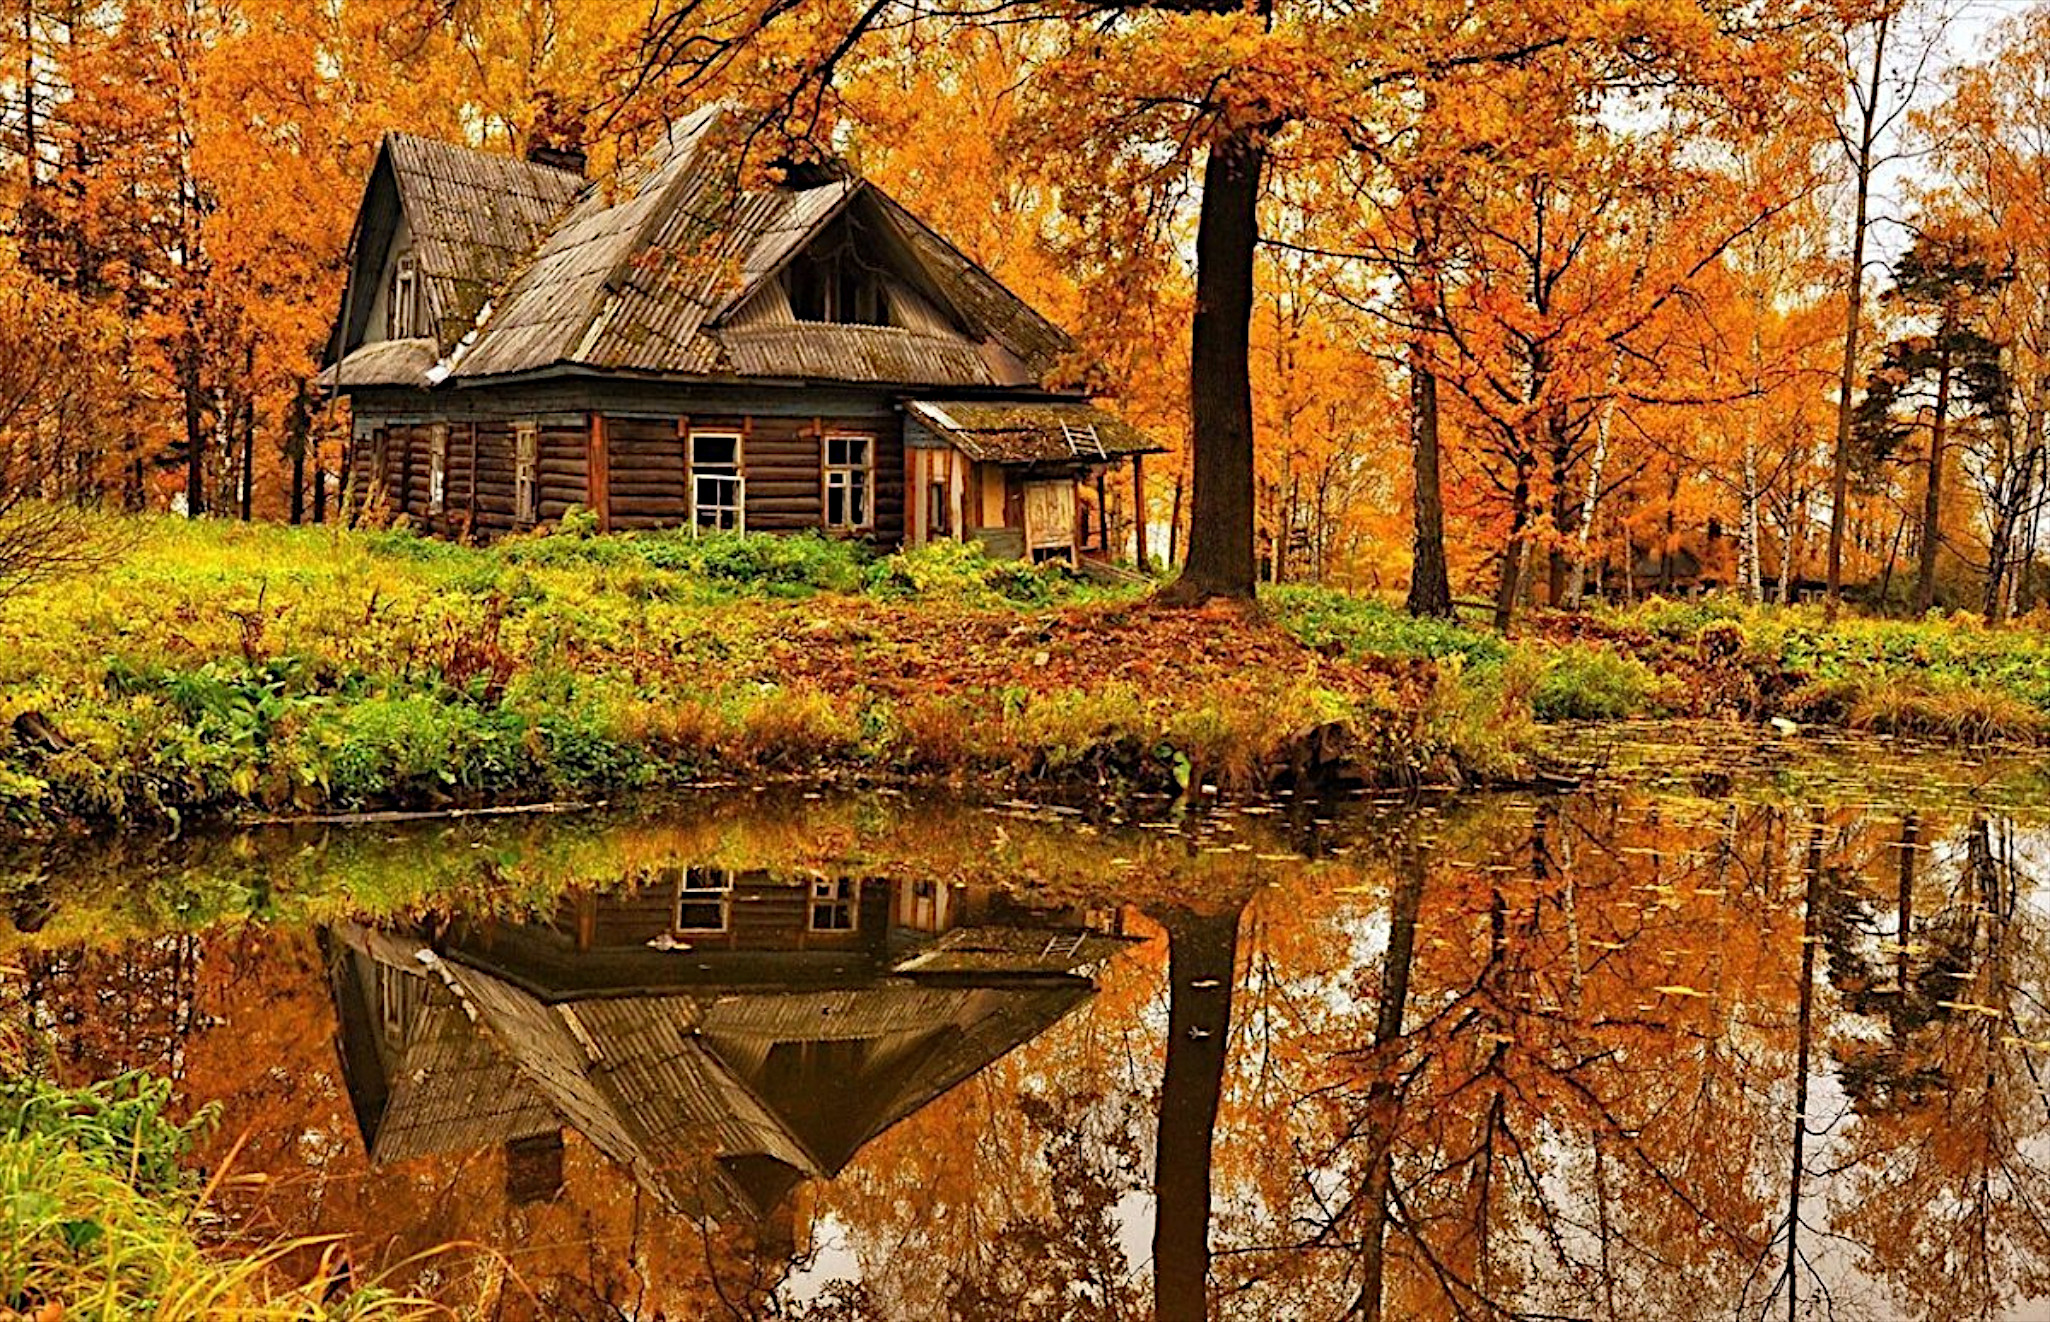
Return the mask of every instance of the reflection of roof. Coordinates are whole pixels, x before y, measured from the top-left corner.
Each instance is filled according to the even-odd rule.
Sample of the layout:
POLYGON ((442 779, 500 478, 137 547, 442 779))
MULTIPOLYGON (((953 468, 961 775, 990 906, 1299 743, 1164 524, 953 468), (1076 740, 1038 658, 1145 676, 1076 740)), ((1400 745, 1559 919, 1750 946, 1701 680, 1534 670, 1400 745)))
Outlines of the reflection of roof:
POLYGON ((1163 448, 1114 414, 1079 402, 913 401, 908 407, 918 418, 974 461, 1008 463, 1052 462, 1161 452, 1163 448))
POLYGON ((765 1215, 800 1179, 835 1175, 863 1145, 920 1107, 1047 1028, 1093 993, 1093 983, 1073 972, 1123 946, 1123 939, 1041 929, 965 928, 922 944, 891 972, 875 972, 858 985, 805 989, 740 982, 647 994, 620 987, 562 998, 458 951, 435 956, 416 942, 350 926, 342 929, 339 968, 391 968, 415 1007, 407 1022, 408 1051, 373 1080, 374 1064, 347 1039, 381 1017, 369 992, 385 994, 395 979, 337 978, 343 1031, 352 1094, 389 1090, 382 1107, 358 1108, 374 1161, 487 1146, 568 1124, 674 1207, 713 1211, 736 1204, 765 1215))
POLYGON ((1060 931, 994 925, 954 928, 897 966, 900 972, 925 974, 954 973, 1019 974, 1064 972, 1100 964, 1127 946, 1133 939, 1087 931, 1060 931))

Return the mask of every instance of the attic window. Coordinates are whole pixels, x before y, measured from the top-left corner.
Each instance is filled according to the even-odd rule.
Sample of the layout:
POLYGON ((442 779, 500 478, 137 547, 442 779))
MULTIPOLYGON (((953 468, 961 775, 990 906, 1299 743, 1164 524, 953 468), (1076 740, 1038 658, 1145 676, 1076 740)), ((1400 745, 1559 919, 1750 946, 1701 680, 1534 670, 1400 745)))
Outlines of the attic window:
POLYGON ((845 324, 890 325, 889 301, 878 272, 862 263, 849 247, 844 245, 830 250, 801 253, 789 264, 784 277, 794 317, 801 321, 845 324))
POLYGON ((390 295, 387 338, 394 339, 411 338, 417 329, 418 281, 415 260, 411 252, 400 254, 396 261, 390 295))

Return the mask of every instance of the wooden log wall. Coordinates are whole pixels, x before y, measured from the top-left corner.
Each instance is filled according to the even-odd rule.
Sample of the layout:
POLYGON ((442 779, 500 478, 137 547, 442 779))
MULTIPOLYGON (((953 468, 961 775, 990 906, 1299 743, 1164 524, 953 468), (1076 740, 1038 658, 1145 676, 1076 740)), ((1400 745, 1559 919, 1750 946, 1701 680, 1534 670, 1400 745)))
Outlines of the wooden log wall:
POLYGON ((481 532, 509 532, 514 526, 514 490, 513 471, 515 444, 512 424, 500 421, 481 421, 470 425, 477 456, 476 479, 473 492, 465 492, 474 514, 474 527, 481 532))
POLYGON ((689 509, 686 444, 677 419, 608 417, 606 432, 610 454, 609 487, 612 528, 638 529, 680 527, 687 521, 689 509))
MULTIPOLYGON (((587 485, 589 433, 585 424, 548 422, 540 427, 537 444, 537 517, 540 522, 558 521, 572 505, 589 506, 587 485)), ((509 440, 506 467, 509 510, 511 482, 511 449, 509 440)))
MULTIPOLYGON (((909 511, 905 451, 900 428, 884 419, 752 418, 743 416, 641 417, 604 416, 601 423, 558 415, 540 424, 537 446, 537 520, 546 524, 560 519, 573 505, 597 509, 594 496, 603 494, 613 529, 683 527, 689 519, 689 431, 740 433, 745 481, 748 531, 783 532, 821 528, 823 516, 823 436, 858 435, 873 438, 872 539, 887 550, 903 543, 909 511), (605 491, 592 491, 593 454, 604 463, 605 491)), ((444 510, 439 518, 429 519, 431 422, 393 423, 385 427, 379 476, 390 509, 444 534, 498 534, 514 529, 515 424, 511 418, 448 422, 444 510)), ((369 436, 360 441, 368 470, 377 451, 369 436)))

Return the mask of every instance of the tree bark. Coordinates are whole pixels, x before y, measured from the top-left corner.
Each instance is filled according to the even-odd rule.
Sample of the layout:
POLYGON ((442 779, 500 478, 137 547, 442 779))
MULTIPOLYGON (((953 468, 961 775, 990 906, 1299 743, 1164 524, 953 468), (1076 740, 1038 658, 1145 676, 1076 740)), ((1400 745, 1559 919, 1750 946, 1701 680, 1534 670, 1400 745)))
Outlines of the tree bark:
POLYGON ((1158 595, 1169 604, 1195 604, 1215 598, 1251 600, 1255 593, 1253 419, 1249 361, 1254 265, 1259 236, 1257 211, 1266 147, 1262 130, 1238 127, 1210 147, 1206 163, 1196 243, 1197 283, 1191 345, 1191 395, 1193 494, 1187 559, 1180 577, 1158 595))
POLYGON ((1936 570, 1941 531, 1941 487, 1952 374, 1950 339, 1953 332, 1951 310, 1947 307, 1939 332, 1938 371, 1923 507, 1914 612, 1918 616, 1926 614, 1934 604, 1936 570))
POLYGON ((206 513, 205 490, 205 445, 196 350, 188 344, 181 347, 182 360, 179 371, 186 449, 186 484, 185 493, 187 517, 197 517, 206 513))
POLYGON ((1495 631, 1506 634, 1513 620, 1519 587, 1527 524, 1529 520, 1529 477, 1527 464, 1518 460, 1512 499, 1512 517, 1510 533, 1503 551, 1493 622, 1495 631))
POLYGON ((1408 351, 1408 363, 1413 491, 1413 561, 1406 606, 1412 616, 1450 618, 1454 612, 1445 551, 1437 378, 1430 368, 1426 337, 1435 332, 1438 324, 1434 274, 1428 268, 1428 244, 1420 237, 1413 248, 1420 274, 1430 292, 1411 301, 1416 327, 1408 351))
POLYGON ((1883 14, 1876 22, 1867 93, 1860 107, 1860 132, 1854 162, 1856 207, 1846 303, 1846 324, 1840 376, 1840 395, 1832 465, 1832 501, 1828 549, 1825 618, 1833 624, 1841 606, 1842 556, 1849 492, 1848 478, 1853 406, 1852 402, 1861 328, 1864 259, 1879 98, 1891 14, 1883 14))
POLYGON ((1156 1211, 1153 1242, 1156 1322, 1202 1322, 1206 1319, 1213 1131, 1221 1098, 1228 1043, 1239 912, 1236 907, 1226 914, 1201 915, 1176 908, 1161 919, 1168 933, 1170 994, 1167 1048, 1156 1137, 1155 1168, 1156 1211))

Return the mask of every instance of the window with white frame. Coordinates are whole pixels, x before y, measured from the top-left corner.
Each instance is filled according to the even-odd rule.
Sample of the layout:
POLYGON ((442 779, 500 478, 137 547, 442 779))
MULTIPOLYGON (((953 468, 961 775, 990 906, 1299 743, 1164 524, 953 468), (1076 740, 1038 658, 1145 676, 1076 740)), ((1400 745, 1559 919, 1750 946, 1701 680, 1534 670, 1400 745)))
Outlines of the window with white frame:
POLYGON ((824 438, 825 527, 839 529, 864 529, 873 525, 873 438, 857 436, 828 436, 824 438))
POLYGON ((691 523, 694 528, 745 531, 744 479, 741 473, 742 437, 736 432, 692 432, 690 436, 691 523))
POLYGON ((413 253, 407 252, 399 255, 396 261, 390 293, 387 334, 390 339, 410 338, 417 333, 418 277, 413 253))
POLYGON ((528 526, 536 522, 538 511, 538 489, 537 472, 538 450, 538 423, 521 421, 514 426, 514 520, 517 525, 528 526))
POLYGON ((404 973, 388 964, 379 961, 376 966, 376 980, 378 992, 380 1022, 386 1044, 396 1046, 403 1042, 407 1019, 407 980, 404 973))
POLYGON ((429 475, 428 510, 429 514, 439 514, 444 511, 446 499, 446 481, 449 428, 447 423, 435 423, 429 429, 429 475))
POLYGON ((814 879, 811 884, 811 896, 809 908, 809 928, 813 931, 850 931, 856 927, 857 883, 848 879, 814 879))
POLYGON ((734 875, 728 869, 692 867, 684 870, 677 883, 674 928, 677 932, 721 932, 727 929, 730 917, 730 906, 734 875))

